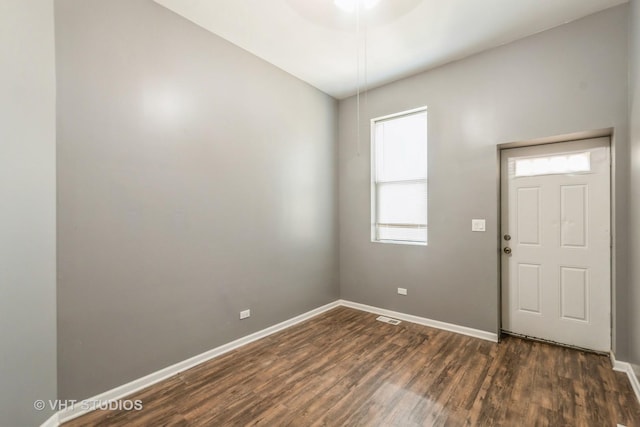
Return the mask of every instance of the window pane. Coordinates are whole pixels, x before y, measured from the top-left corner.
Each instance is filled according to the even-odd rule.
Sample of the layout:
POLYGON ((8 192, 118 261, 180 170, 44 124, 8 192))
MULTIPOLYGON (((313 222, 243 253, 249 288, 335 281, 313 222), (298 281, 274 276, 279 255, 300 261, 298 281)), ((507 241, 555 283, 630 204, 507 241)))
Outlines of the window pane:
POLYGON ((421 113, 383 121, 375 123, 376 161, 376 181, 394 181, 414 179, 426 179, 427 163, 427 149, 426 144, 427 136, 426 113, 421 113))
POLYGON ((411 242, 427 242, 427 228, 402 228, 384 227, 382 226, 378 228, 378 240, 385 240, 407 241, 411 242))
POLYGON ((372 241, 404 242, 426 244, 427 238, 427 110, 421 109, 373 121, 372 150, 373 161, 372 166, 372 241))
POLYGON ((378 210, 377 223, 388 224, 408 224, 427 225, 427 185, 426 181, 419 182, 381 183, 377 185, 377 206, 378 210))
POLYGON ((515 160, 515 177, 533 176, 555 174, 563 174, 585 172, 589 172, 591 169, 589 152, 566 155, 561 155, 535 158, 519 159, 515 160))

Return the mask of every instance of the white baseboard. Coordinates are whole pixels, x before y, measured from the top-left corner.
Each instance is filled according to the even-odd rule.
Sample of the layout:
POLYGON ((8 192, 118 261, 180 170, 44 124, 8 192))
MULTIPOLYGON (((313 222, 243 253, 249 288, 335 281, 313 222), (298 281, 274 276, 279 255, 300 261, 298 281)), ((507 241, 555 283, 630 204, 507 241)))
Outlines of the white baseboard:
POLYGON ((494 342, 498 342, 498 334, 449 323, 439 321, 412 315, 402 313, 380 308, 366 305, 345 300, 339 300, 340 305, 372 313, 394 318, 405 321, 435 328, 452 332, 486 340, 494 342))
MULTIPOLYGON (((338 300, 295 317, 213 349, 110 390, 86 400, 97 402, 101 401, 120 400, 134 393, 202 363, 240 347, 295 325, 339 306, 343 306, 393 318, 494 342, 498 342, 498 335, 494 333, 407 314, 402 313, 345 300, 338 300)), ((90 412, 80 405, 65 409, 54 414, 39 427, 54 427, 90 412)), ((626 373, 633 389, 640 402, 640 383, 630 363, 616 360, 612 352, 611 358, 613 370, 626 373)))
MULTIPOLYGON (((339 306, 339 301, 335 301, 280 323, 218 347, 145 376, 86 400, 103 402, 122 399, 134 393, 200 364, 228 352, 302 322, 339 306)), ((52 427, 66 422, 90 412, 81 405, 76 406, 60 411, 56 415, 57 424, 48 424, 49 420, 40 427, 52 427)))
MULTIPOLYGON (((283 322, 241 338, 145 376, 86 400, 94 402, 102 402, 123 399, 132 394, 209 360, 252 342, 302 322, 339 306, 349 307, 359 310, 395 318, 405 321, 495 342, 499 341, 497 334, 462 326, 379 308, 344 300, 337 300, 283 322)), ((77 405, 57 412, 40 427, 54 427, 90 412, 81 405, 77 405)))
POLYGON ((614 372, 615 371, 626 373, 632 388, 633 389, 638 400, 640 403, 640 382, 633 369, 630 363, 616 360, 614 355, 615 354, 611 353, 611 358, 614 372))

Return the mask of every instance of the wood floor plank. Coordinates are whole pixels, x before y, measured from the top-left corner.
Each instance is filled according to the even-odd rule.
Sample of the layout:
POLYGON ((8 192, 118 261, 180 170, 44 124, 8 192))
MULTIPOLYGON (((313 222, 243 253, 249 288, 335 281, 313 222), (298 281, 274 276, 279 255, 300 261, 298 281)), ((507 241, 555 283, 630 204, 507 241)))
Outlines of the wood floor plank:
POLYGON ((613 426, 619 423, 628 426, 640 426, 640 406, 624 374, 612 371, 607 357, 508 336, 499 344, 405 322, 397 326, 375 321, 375 315, 344 307, 340 307, 209 361, 130 396, 129 400, 142 400, 144 407, 141 411, 96 411, 66 423, 65 427, 92 426, 349 426, 613 426))

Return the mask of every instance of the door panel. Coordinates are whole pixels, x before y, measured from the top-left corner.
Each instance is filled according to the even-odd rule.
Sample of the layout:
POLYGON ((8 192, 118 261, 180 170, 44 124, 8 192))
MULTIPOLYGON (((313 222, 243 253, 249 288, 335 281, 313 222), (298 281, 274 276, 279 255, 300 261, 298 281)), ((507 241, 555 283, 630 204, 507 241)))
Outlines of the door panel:
POLYGON ((540 243, 540 190, 537 186, 530 188, 518 188, 516 205, 517 213, 516 221, 517 225, 517 232, 518 240, 521 245, 539 245, 540 243))
POLYGON ((541 307, 540 271, 540 265, 524 264, 519 264, 518 281, 518 288, 519 310, 534 313, 540 313, 541 307))
POLYGON ((561 315, 563 319, 589 321, 588 314, 589 306, 588 295, 589 291, 588 278, 588 269, 582 268, 561 267, 561 275, 560 279, 561 293, 561 315))
POLYGON ((586 247, 587 226, 586 215, 588 210, 587 199, 587 193, 588 187, 581 184, 579 185, 565 185, 561 186, 561 247, 586 247))
POLYGON ((502 253, 502 299, 503 329, 510 332, 601 351, 609 351, 611 342, 610 321, 610 166, 608 137, 579 141, 503 150, 501 154, 502 234, 511 238, 502 240, 503 248, 510 247, 511 253, 502 253))

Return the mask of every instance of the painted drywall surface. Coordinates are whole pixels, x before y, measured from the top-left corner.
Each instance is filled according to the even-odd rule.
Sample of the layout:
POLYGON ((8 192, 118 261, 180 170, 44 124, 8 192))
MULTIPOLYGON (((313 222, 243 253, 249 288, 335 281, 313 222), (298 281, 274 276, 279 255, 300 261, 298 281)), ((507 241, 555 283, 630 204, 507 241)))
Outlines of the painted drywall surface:
POLYGON ((336 100, 189 22, 149 0, 57 0, 56 5, 57 62, 58 66, 59 393, 61 398, 76 399, 91 396, 337 299, 337 105, 336 100), (251 318, 239 321, 239 311, 251 308, 251 318))
POLYGON ((39 399, 47 401, 56 399, 56 286, 55 231, 55 60, 53 1, 49 0, 7 0, 0 3, 0 253, 0 426, 19 426, 38 425, 46 420, 53 411, 47 409, 40 411, 34 410, 34 401, 39 399))
MULTIPOLYGON (((618 224, 626 224, 626 200, 627 100, 626 94, 627 62, 626 6, 622 6, 376 89, 361 97, 360 145, 356 141, 356 100, 352 98, 339 102, 339 195, 341 296, 345 299, 493 332, 498 329, 498 175, 497 144, 614 126, 617 160, 616 191, 620 194, 616 211, 618 224), (369 119, 421 106, 428 106, 429 140, 429 241, 427 247, 370 243, 370 170, 369 119), (486 218, 486 233, 471 232, 472 218, 486 218), (408 296, 397 295, 397 287, 408 288, 408 296)), ((623 250, 617 259, 617 283, 625 283, 626 267, 623 250)), ((617 230, 617 244, 625 249, 624 228, 617 230)), ((618 302, 625 301, 624 288, 617 293, 618 302)), ((624 307, 616 311, 618 316, 625 316, 624 307)), ((369 55, 375 55, 375 46, 370 46, 369 55)))
POLYGON ((631 181, 629 202, 630 206, 629 222, 630 226, 630 240, 629 244, 630 252, 629 273, 630 293, 628 310, 629 314, 629 329, 628 333, 630 350, 629 361, 635 365, 636 374, 640 376, 640 265, 640 206, 640 1, 632 0, 630 4, 630 8, 629 79, 629 95, 631 166, 631 181))

